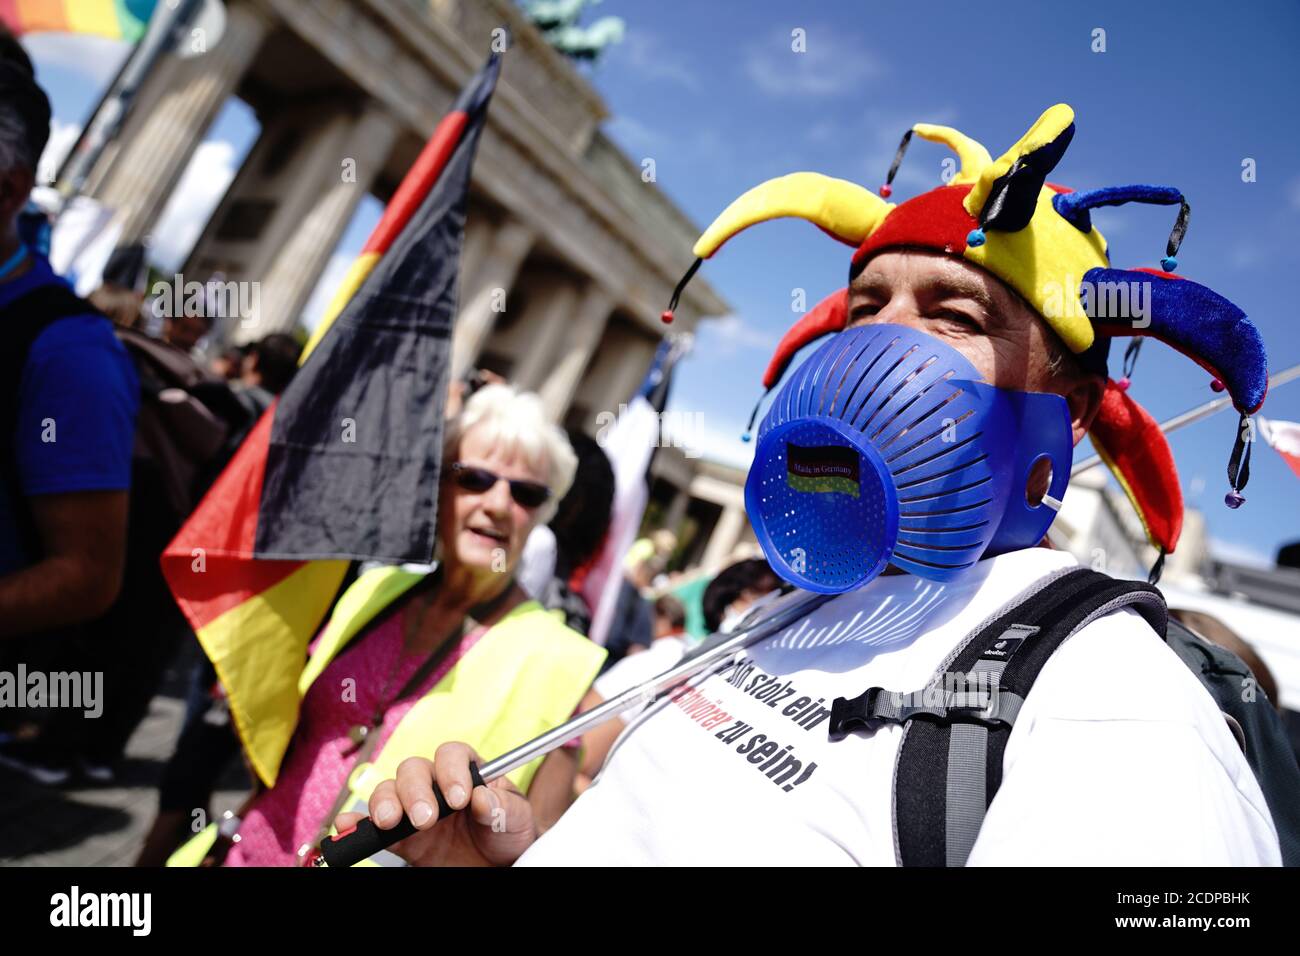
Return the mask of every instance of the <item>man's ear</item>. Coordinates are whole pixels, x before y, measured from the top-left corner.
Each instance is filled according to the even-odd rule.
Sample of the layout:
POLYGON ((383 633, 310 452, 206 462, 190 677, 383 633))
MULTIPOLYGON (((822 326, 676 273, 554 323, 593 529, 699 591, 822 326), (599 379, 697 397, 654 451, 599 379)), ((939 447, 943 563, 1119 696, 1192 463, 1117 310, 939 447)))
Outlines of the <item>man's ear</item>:
POLYGON ((1100 409, 1106 386, 1105 380, 1099 375, 1085 373, 1074 378, 1073 382, 1064 393, 1070 413, 1074 445, 1078 445, 1090 428, 1100 409))

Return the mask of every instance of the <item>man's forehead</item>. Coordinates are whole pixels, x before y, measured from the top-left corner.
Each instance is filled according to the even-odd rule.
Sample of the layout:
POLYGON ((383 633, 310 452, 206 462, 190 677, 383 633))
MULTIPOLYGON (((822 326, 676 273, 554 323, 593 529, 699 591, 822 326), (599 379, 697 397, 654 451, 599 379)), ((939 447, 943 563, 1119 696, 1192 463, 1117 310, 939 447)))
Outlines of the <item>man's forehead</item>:
POLYGON ((898 250, 882 253, 872 258, 850 285, 850 294, 891 291, 904 284, 933 295, 950 295, 970 297, 982 305, 991 313, 1002 316, 1026 307, 1000 280, 976 266, 956 260, 948 256, 924 251, 898 250))

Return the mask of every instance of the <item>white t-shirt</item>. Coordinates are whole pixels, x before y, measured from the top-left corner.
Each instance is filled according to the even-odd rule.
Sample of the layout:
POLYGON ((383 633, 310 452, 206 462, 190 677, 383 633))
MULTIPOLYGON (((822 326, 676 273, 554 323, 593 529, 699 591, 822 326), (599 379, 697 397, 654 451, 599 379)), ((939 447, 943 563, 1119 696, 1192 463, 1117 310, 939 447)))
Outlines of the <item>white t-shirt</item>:
MULTIPOLYGON (((674 700, 659 702, 620 737, 600 777, 521 859, 519 865, 895 865, 891 785, 903 728, 893 725, 830 742, 827 732, 831 702, 875 686, 904 692, 920 690, 961 640, 1040 578, 1076 563, 1070 554, 1035 547, 984 561, 958 581, 942 585, 909 575, 882 576, 854 592, 833 599, 787 630, 760 642, 674 700)), ((970 865, 1280 865, 1277 836, 1260 788, 1210 695, 1137 613, 1126 608, 1093 622, 1061 646, 1044 666, 1016 721, 1004 755, 1004 777, 970 856, 970 865)), ((797 591, 778 603, 803 598, 797 591)))
MULTIPOLYGON (((626 656, 613 665, 593 682, 593 689, 606 701, 668 670, 680 661, 685 651, 685 642, 681 637, 668 636, 654 639, 646 650, 626 656)), ((628 720, 636 711, 631 711, 623 713, 623 719, 628 720)))
POLYGON ((516 570, 516 580, 530 598, 541 601, 547 586, 554 575, 557 555, 557 544, 553 531, 546 525, 537 525, 526 539, 516 570))

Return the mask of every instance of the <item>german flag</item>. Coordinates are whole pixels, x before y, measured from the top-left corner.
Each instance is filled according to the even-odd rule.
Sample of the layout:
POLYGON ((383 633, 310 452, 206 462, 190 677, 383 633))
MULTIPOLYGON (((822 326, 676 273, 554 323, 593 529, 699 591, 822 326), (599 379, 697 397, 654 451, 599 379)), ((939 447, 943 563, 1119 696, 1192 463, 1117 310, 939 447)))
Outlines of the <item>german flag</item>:
POLYGON ((396 192, 305 351, 301 368, 278 402, 270 407, 162 556, 163 571, 173 594, 215 667, 252 766, 264 783, 272 786, 296 721, 299 696, 292 676, 301 673, 308 644, 332 604, 352 559, 428 562, 432 556, 452 325, 456 309, 458 269, 471 167, 501 65, 495 52, 435 131, 396 192))

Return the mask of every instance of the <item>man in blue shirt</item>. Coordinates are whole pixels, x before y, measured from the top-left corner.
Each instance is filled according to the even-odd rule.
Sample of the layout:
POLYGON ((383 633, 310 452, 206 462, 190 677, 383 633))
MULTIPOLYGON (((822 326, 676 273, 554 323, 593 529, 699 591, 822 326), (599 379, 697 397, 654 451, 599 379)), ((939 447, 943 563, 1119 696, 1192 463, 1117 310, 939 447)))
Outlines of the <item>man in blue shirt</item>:
POLYGON ((32 634, 23 644, 34 648, 46 634, 102 615, 112 604, 120 588, 125 550, 131 459, 139 391, 136 374, 110 323, 73 295, 44 258, 21 243, 16 222, 34 182, 36 162, 48 137, 50 109, 46 95, 36 83, 30 61, 12 36, 0 35, 0 442, 0 656, 11 658, 15 644, 3 639, 32 634))

